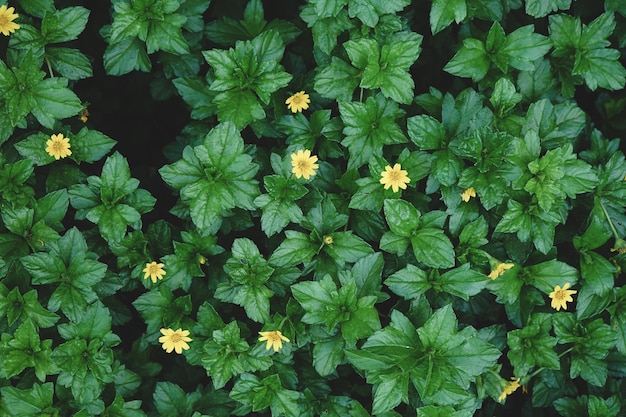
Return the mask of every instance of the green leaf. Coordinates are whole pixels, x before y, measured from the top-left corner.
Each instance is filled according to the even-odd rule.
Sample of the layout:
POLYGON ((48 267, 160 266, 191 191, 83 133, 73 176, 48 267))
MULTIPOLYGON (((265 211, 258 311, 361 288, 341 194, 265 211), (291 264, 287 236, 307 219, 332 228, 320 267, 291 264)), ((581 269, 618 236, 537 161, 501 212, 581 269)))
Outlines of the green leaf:
POLYGON ((560 369, 560 363, 558 355, 554 350, 557 340, 548 333, 551 327, 550 315, 543 313, 537 313, 532 315, 528 324, 524 328, 510 331, 507 335, 507 342, 510 349, 507 355, 514 368, 514 375, 526 375, 533 367, 538 366, 545 367, 551 369, 560 369))
POLYGON ((192 397, 187 395, 178 385, 167 381, 159 381, 156 384, 153 394, 154 405, 157 411, 162 415, 178 416, 183 415, 188 415, 192 409, 192 405, 188 402, 192 397))
POLYGON ((180 189, 182 201, 189 204, 192 221, 201 229, 208 229, 221 219, 225 211, 238 207, 251 210, 255 208, 254 199, 258 194, 257 180, 253 179, 259 167, 244 150, 243 139, 233 123, 226 122, 212 129, 205 138, 202 144, 192 148, 187 146, 183 152, 183 158, 170 165, 163 166, 159 171, 166 183, 176 189, 180 189))
POLYGON ((332 308, 333 302, 331 293, 338 290, 331 277, 327 275, 320 281, 308 281, 295 284, 291 286, 291 290, 294 297, 302 306, 306 312, 302 319, 303 322, 310 324, 320 324, 325 322, 327 312, 332 308))
POLYGON ((316 75, 314 87, 317 92, 323 97, 333 99, 340 101, 350 101, 356 88, 359 84, 359 79, 358 77, 359 71, 342 60, 336 57, 332 57, 330 64, 316 75))
POLYGON ((551 260, 524 268, 524 272, 530 279, 529 283, 537 288, 541 291, 547 294, 553 291, 556 285, 563 287, 564 284, 568 282, 573 286, 578 281, 578 273, 577 269, 563 262, 555 260, 551 260))
POLYGON ((126 74, 134 70, 148 72, 152 69, 152 65, 147 53, 144 43, 137 38, 125 38, 108 45, 103 55, 104 67, 107 74, 117 76, 126 74))
POLYGON ((55 43, 66 42, 77 39, 79 34, 83 32, 87 24, 90 11, 84 7, 76 6, 54 11, 53 13, 46 13, 43 17, 41 24, 41 32, 47 43, 55 43))
POLYGON ((506 40, 498 52, 507 56, 509 65, 519 70, 530 70, 534 69, 533 62, 542 57, 551 49, 552 45, 548 37, 535 33, 533 25, 528 25, 519 28, 507 35, 506 40))
POLYGON ((25 293, 23 296, 22 312, 29 318, 40 328, 48 328, 53 326, 58 321, 59 317, 58 315, 44 308, 39 302, 37 297, 37 293, 34 289, 25 293))
POLYGON ((408 386, 409 382, 408 378, 404 377, 400 374, 392 373, 393 374, 383 375, 380 377, 380 381, 376 386, 373 395, 372 413, 378 415, 384 412, 391 410, 397 406, 402 402, 408 402, 408 386))
POLYGON ((53 0, 20 0, 20 5, 27 13, 37 17, 42 18, 46 12, 54 12, 55 9, 53 0))
MULTIPOLYGON (((337 39, 340 34, 354 26, 353 22, 349 18, 347 10, 344 8, 345 0, 322 0, 307 4, 302 10, 300 14, 301 19, 311 28, 315 47, 320 49, 323 53, 330 54, 337 44, 337 39), (318 10, 323 7, 322 13, 318 10), (333 9, 328 12, 328 8, 333 9), (334 10, 338 10, 334 15, 334 10)), ((338 58, 332 57, 333 61, 338 58)))
POLYGON ((112 323, 110 311, 100 302, 95 302, 87 307, 80 318, 76 321, 71 323, 66 323, 58 325, 59 334, 66 340, 70 340, 75 338, 79 338, 87 340, 98 339, 104 340, 107 335, 111 332, 111 325, 112 323))
POLYGON ((397 144, 406 142, 407 140, 395 120, 404 115, 404 111, 400 110, 395 102, 386 99, 380 94, 374 97, 369 97, 365 103, 353 102, 339 102, 339 108, 344 126, 343 132, 345 137, 341 143, 350 150, 349 168, 358 168, 369 160, 372 155, 378 154, 384 145, 397 144))
POLYGON ((607 259, 595 252, 587 251, 580 258, 580 274, 586 285, 588 285, 593 293, 601 297, 606 297, 613 287, 614 285, 614 275, 616 271, 615 267, 607 259))
POLYGON ((570 8, 571 4, 571 0, 528 0, 525 4, 525 10, 527 14, 536 18, 544 17, 551 13, 560 10, 566 10, 570 8))
POLYGON ((51 406, 53 406, 54 385, 51 381, 40 385, 36 383, 29 389, 20 389, 10 386, 5 386, 0 388, 2 408, 12 415, 33 416, 42 416, 44 409, 48 412, 59 411, 51 406))
POLYGON ((316 342, 313 348, 313 365, 318 373, 322 376, 328 376, 335 372, 338 365, 345 360, 343 351, 345 347, 345 341, 340 337, 335 337, 330 339, 316 342))
POLYGON ((365 256, 374 253, 370 245, 362 239, 351 232, 335 232, 330 235, 334 241, 331 244, 324 246, 324 252, 331 256, 338 264, 342 265, 346 262, 355 262, 365 256))
POLYGON ((599 87, 611 90, 619 90, 624 87, 626 80, 626 70, 619 60, 620 54, 618 50, 604 48, 606 49, 592 49, 580 55, 580 59, 575 64, 572 73, 574 75, 582 75, 587 86, 593 91, 599 87))
POLYGON ((399 256, 403 256, 406 251, 410 242, 409 238, 397 235, 391 231, 387 231, 382 235, 380 242, 380 249, 390 253, 394 253, 399 256))
POLYGON ((434 285, 441 290, 457 296, 469 302, 469 298, 479 293, 485 286, 488 282, 488 277, 481 273, 470 269, 470 264, 466 263, 460 267, 449 271, 440 276, 434 285))
POLYGON ((201 120, 209 117, 213 115, 217 112, 217 108, 214 102, 216 93, 210 90, 205 78, 192 76, 173 79, 172 82, 176 88, 179 94, 183 99, 191 108, 191 118, 197 120, 201 120))
POLYGON ((444 67, 444 71, 457 76, 470 78, 475 82, 482 80, 486 75, 490 66, 490 61, 484 44, 479 40, 472 38, 463 39, 463 46, 444 67))
POLYGON ((32 113, 43 126, 52 129, 56 120, 63 119, 78 114, 83 108, 81 101, 67 86, 69 82, 64 78, 49 78, 39 82, 35 90, 31 92, 33 101, 32 113))
POLYGON ((76 49, 61 47, 50 47, 46 49, 46 58, 48 59, 53 70, 57 72, 62 76, 71 80, 78 80, 93 77, 93 72, 90 61, 86 56, 76 49))
POLYGON ((413 265, 409 264, 407 266, 391 275, 385 280, 385 284, 396 294, 406 299, 419 299, 422 294, 432 287, 432 283, 428 282, 428 277, 425 271, 413 265))
POLYGON ((467 8, 465 0, 434 0, 431 7, 430 16, 430 25, 433 36, 448 26, 454 21, 458 24, 465 19, 467 15, 467 8))
POLYGON ((399 236, 406 237, 411 237, 418 227, 420 222, 420 212, 410 203, 404 200, 390 199, 384 199, 384 211, 385 217, 391 231, 399 236))
POLYGON ((287 230, 285 233, 286 238, 273 252, 269 259, 270 264, 278 266, 292 266, 309 262, 313 256, 317 253, 318 249, 314 243, 310 240, 309 236, 301 232, 287 230))
POLYGON ((439 121, 432 117, 427 115, 417 115, 407 119, 407 128, 409 136, 412 142, 419 147, 420 150, 432 150, 439 149, 443 140, 446 138, 446 133, 443 125, 439 121))
POLYGON ((390 0, 386 1, 378 0, 357 0, 348 2, 350 18, 356 17, 369 27, 375 27, 378 23, 379 17, 385 14, 395 14, 410 4, 410 0, 390 0))
POLYGON ((417 230, 410 239, 414 254, 417 260, 425 264, 434 268, 450 268, 454 266, 455 262, 455 253, 453 244, 445 234, 443 230, 428 227, 417 230))
POLYGON ((209 88, 220 93, 216 96, 218 119, 224 122, 228 120, 235 122, 238 128, 243 128, 255 120, 261 120, 266 116, 261 104, 265 105, 269 104, 271 95, 281 88, 286 86, 293 76, 284 71, 279 62, 284 52, 284 44, 276 31, 271 30, 262 33, 250 41, 238 41, 234 49, 224 51, 215 49, 203 52, 205 59, 214 70, 215 78, 209 88))
POLYGON ((78 161, 84 161, 90 163, 100 160, 114 147, 117 142, 99 131, 91 130, 84 126, 78 133, 71 138, 70 142, 72 147, 72 156, 78 161))

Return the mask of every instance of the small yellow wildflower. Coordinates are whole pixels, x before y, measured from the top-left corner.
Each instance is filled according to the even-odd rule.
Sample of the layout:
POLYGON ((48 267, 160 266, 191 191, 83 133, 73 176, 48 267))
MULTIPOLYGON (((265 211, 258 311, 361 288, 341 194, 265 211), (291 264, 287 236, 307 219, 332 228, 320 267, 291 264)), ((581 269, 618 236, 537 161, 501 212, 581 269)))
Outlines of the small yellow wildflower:
POLYGON ((206 263, 206 258, 204 256, 200 256, 199 258, 199 262, 201 265, 205 265, 206 263))
POLYGON ((469 202, 471 197, 476 197, 476 192, 474 188, 472 187, 465 189, 461 195, 462 201, 467 202, 469 202))
POLYGON ((315 171, 319 166, 319 165, 315 163, 318 159, 316 155, 311 155, 311 150, 298 150, 298 153, 292 153, 291 156, 292 172, 299 178, 303 177, 308 180, 311 176, 316 174, 315 171))
POLYGON ((145 274, 143 279, 150 277, 153 283, 157 283, 157 279, 162 280, 164 275, 166 275, 166 271, 163 268, 164 264, 162 263, 153 262, 149 263, 146 263, 146 267, 142 270, 145 274))
POLYGON ((296 93, 287 99, 284 103, 288 105, 288 109, 294 113, 301 112, 304 110, 308 109, 310 101, 309 95, 303 91, 299 91, 301 92, 296 93))
POLYGON ((280 333, 277 329, 276 331, 258 332, 261 337, 257 340, 261 342, 267 341, 266 346, 266 350, 273 348, 274 352, 276 352, 283 347, 282 341, 289 342, 291 341, 280 333))
POLYGON ((188 350, 189 346, 186 342, 192 341, 192 339, 188 337, 190 333, 188 330, 183 330, 180 328, 175 331, 169 328, 167 329, 161 327, 160 332, 164 335, 159 338, 159 342, 162 343, 162 347, 167 353, 171 353, 174 349, 177 354, 181 354, 183 349, 188 350))
POLYGON ((327 235, 329 236, 324 236, 324 243, 327 245, 329 245, 333 243, 334 241, 332 237, 332 236, 327 235))
POLYGON ((555 286, 554 291, 549 294, 549 296, 552 300, 550 306, 558 311, 562 308, 566 311, 567 307, 566 302, 573 302, 572 294, 576 294, 578 292, 575 290, 567 290, 571 286, 568 281, 562 288, 558 285, 555 286))
POLYGON ((487 276, 493 280, 494 280, 500 276, 503 275, 506 270, 510 269, 515 265, 512 263, 506 263, 498 262, 498 263, 494 269, 487 276))
POLYGON ((12 22, 20 16, 15 13, 15 7, 7 7, 5 4, 0 7, 0 32, 5 36, 9 36, 10 33, 14 33, 16 30, 20 28, 19 24, 12 22))
POLYGON ((64 158, 72 154, 71 149, 70 151, 71 146, 69 142, 69 138, 64 138, 62 133, 55 135, 51 135, 50 139, 46 141, 46 146, 45 150, 49 155, 53 157, 57 160, 64 158))
POLYGON ((410 179, 407 175, 407 170, 402 170, 400 164, 396 163, 392 169, 388 164, 385 168, 385 171, 381 172, 381 178, 379 182, 384 185, 385 190, 392 188, 393 192, 398 192, 399 188, 403 189, 403 190, 407 188, 406 184, 410 183, 410 179))
POLYGON ((622 254, 626 253, 626 241, 623 239, 619 238, 615 240, 615 244, 613 246, 610 250, 612 252, 618 252, 618 254, 622 254))
POLYGON ((84 123, 86 123, 88 120, 88 116, 89 118, 90 114, 87 108, 84 108, 80 113, 80 120, 84 123))
POLYGON ((520 383, 520 378, 511 377, 511 381, 506 383, 505 387, 504 387, 502 392, 498 399, 499 402, 501 402, 509 395, 510 395, 517 390, 520 386, 519 381, 520 383))

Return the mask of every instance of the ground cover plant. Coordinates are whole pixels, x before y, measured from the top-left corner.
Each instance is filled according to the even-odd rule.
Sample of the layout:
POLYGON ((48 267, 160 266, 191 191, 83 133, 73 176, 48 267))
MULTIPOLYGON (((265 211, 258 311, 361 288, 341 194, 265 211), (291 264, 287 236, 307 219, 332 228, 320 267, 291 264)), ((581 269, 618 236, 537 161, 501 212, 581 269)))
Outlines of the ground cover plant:
POLYGON ((216 417, 231 416, 509 416, 613 417, 626 415, 626 212, 626 123, 626 3, 617 0, 119 0, 88 2, 67 0, 0 0, 0 416, 216 417))

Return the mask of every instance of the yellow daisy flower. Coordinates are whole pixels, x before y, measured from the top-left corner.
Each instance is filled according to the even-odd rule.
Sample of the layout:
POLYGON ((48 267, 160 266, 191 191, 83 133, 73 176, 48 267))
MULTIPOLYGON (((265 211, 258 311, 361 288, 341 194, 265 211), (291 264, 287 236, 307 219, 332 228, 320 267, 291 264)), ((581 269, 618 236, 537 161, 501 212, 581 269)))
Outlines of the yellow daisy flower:
POLYGON ((410 183, 410 179, 407 175, 407 170, 402 170, 400 164, 396 163, 392 169, 388 164, 385 168, 385 171, 381 172, 381 178, 379 182, 384 185, 385 190, 392 188, 393 192, 398 192, 399 188, 403 189, 407 188, 406 184, 410 183))
POLYGON ((333 237, 329 235, 325 236, 324 235, 323 241, 324 239, 324 244, 329 245, 331 245, 334 241, 333 237))
POLYGON ((278 352, 283 346, 282 342, 290 342, 290 340, 281 334, 281 332, 277 330, 274 331, 258 332, 261 337, 257 340, 261 342, 267 341, 266 346, 266 350, 273 348, 274 352, 278 352))
POLYGON ((169 328, 167 329, 161 327, 160 332, 164 335, 159 338, 159 342, 162 343, 162 347, 167 353, 171 353, 174 349, 177 354, 181 354, 183 349, 188 350, 190 346, 186 343, 193 340, 187 336, 191 333, 187 330, 183 330, 180 328, 175 331, 169 328))
POLYGON ((498 262, 498 263, 494 269, 487 276, 493 280, 504 274, 505 271, 512 268, 514 265, 514 263, 506 263, 498 262))
POLYGON ((520 386, 519 381, 520 383, 520 378, 511 377, 511 381, 506 383, 501 394, 498 399, 499 402, 501 402, 509 395, 510 395, 517 390, 520 386))
POLYGON ((315 170, 320 166, 315 163, 318 159, 316 155, 311 155, 311 150, 298 150, 297 154, 292 152, 291 157, 292 171, 296 176, 297 179, 303 177, 308 180, 312 175, 315 175, 315 170))
POLYGON ((46 141, 46 146, 45 150, 49 155, 53 157, 57 160, 64 158, 72 154, 70 149, 71 147, 69 138, 64 138, 62 133, 55 135, 51 135, 51 139, 46 141))
POLYGON ((472 187, 465 189, 461 195, 462 201, 467 202, 469 202, 471 197, 476 197, 476 192, 474 188, 472 187))
POLYGON ((164 275, 166 275, 166 271, 163 268, 164 264, 162 263, 153 262, 149 263, 146 263, 146 267, 141 271, 145 273, 144 280, 150 277, 153 283, 157 283, 157 279, 162 280, 164 275))
POLYGON ((0 32, 5 36, 9 36, 9 34, 14 32, 21 27, 19 24, 12 22, 20 16, 15 13, 15 7, 8 7, 5 5, 0 6, 0 7, 0 32))
POLYGON ((287 104, 289 110, 290 110, 294 113, 300 112, 309 108, 310 99, 308 94, 303 91, 299 91, 301 92, 296 93, 290 97, 284 102, 287 104))
POLYGON ((573 302, 572 294, 576 294, 578 292, 575 290, 567 290, 571 286, 568 281, 562 288, 558 285, 555 286, 554 291, 549 294, 549 296, 552 300, 550 306, 558 311, 562 308, 566 311, 567 307, 566 302, 573 302))

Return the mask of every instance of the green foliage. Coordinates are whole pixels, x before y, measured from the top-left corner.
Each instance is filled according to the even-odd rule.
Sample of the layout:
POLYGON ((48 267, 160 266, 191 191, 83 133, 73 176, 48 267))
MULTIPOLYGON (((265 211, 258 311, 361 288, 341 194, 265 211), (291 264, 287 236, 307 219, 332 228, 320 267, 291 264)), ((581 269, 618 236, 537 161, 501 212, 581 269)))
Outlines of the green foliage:
POLYGON ((626 8, 619 0, 207 0, 117 0, 76 3, 51 0, 4 1, 0 30, 0 134, 0 416, 217 417, 240 416, 460 417, 510 415, 624 416, 626 364, 626 159, 624 155, 626 8), (406 172, 407 181, 388 172, 392 168, 406 172), (52 138, 65 138, 56 149, 52 138))

